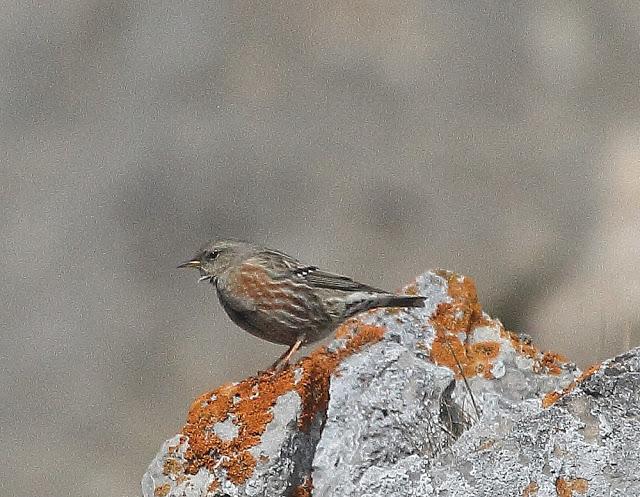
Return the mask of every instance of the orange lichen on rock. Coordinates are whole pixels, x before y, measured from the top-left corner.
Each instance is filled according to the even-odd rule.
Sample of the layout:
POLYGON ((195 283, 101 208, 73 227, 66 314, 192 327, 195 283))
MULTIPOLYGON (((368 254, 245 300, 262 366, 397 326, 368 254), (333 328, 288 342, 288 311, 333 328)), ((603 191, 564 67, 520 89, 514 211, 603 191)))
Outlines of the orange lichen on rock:
POLYGON ((540 364, 543 366, 545 373, 555 375, 560 375, 562 371, 562 364, 567 363, 568 359, 564 356, 560 354, 553 352, 548 351, 543 354, 540 364))
POLYGON ((175 454, 186 440, 185 436, 180 436, 179 439, 179 443, 176 445, 169 446, 167 450, 168 454, 175 454))
POLYGON ((458 276, 454 273, 444 272, 438 272, 439 276, 447 279, 448 289, 448 293, 452 300, 451 302, 441 303, 432 319, 437 327, 445 329, 451 334, 464 333, 468 333, 476 326, 484 321, 481 307, 478 301, 475 284, 471 278, 458 276))
POLYGON ((302 485, 300 485, 294 488, 291 497, 311 497, 313 488, 312 479, 309 477, 307 477, 302 485))
POLYGON ((439 304, 437 309, 431 320, 435 330, 435 337, 431 349, 431 357, 436 364, 447 366, 456 373, 456 378, 469 377, 480 375, 488 379, 493 378, 492 368, 500 353, 501 341, 483 341, 470 343, 468 339, 476 329, 483 327, 498 328, 501 339, 508 339, 518 354, 532 359, 534 372, 559 375, 566 360, 563 356, 550 352, 543 353, 535 347, 515 334, 507 331, 498 323, 487 318, 483 313, 477 297, 476 288, 472 279, 441 270, 438 275, 446 279, 448 284, 448 291, 451 301, 439 304))
POLYGON ((589 487, 587 479, 579 478, 569 480, 561 478, 557 478, 555 486, 556 486, 556 492, 559 497, 572 497, 575 495, 574 492, 584 495, 588 490, 589 487))
POLYGON ((583 371, 577 378, 560 391, 556 390, 549 392, 543 397, 542 405, 545 409, 556 403, 558 400, 574 390, 576 386, 599 370, 601 366, 600 364, 596 364, 583 371))
POLYGON ((295 365, 274 374, 267 372, 255 377, 248 378, 236 384, 229 384, 202 395, 192 404, 182 433, 189 438, 189 445, 184 454, 186 462, 185 473, 194 474, 203 466, 211 471, 219 467, 225 469, 228 479, 235 484, 242 484, 250 477, 258 461, 248 450, 259 444, 262 435, 273 418, 272 408, 280 397, 290 391, 297 391, 302 401, 302 412, 298 421, 301 429, 308 430, 316 415, 324 409, 328 402, 330 376, 342 360, 360 350, 364 345, 381 340, 385 329, 375 326, 362 324, 352 321, 343 325, 338 331, 337 336, 346 340, 342 348, 331 352, 324 346, 295 365), (215 433, 214 426, 229 419, 237 428, 237 435, 225 441, 215 433), (297 368, 299 375, 297 382, 294 372, 297 368))
POLYGON ((487 450, 494 446, 496 442, 494 439, 486 439, 479 445, 477 449, 478 451, 482 451, 487 450))
POLYGON ((163 468, 163 473, 165 476, 174 475, 181 473, 183 468, 181 463, 176 459, 172 458, 168 458, 164 461, 163 468))
POLYGON ((166 483, 155 487, 154 492, 154 496, 157 497, 166 497, 170 491, 171 487, 168 483, 166 483))
POLYGON ((220 483, 218 480, 214 480, 208 485, 207 490, 210 493, 214 493, 220 487, 220 483))
POLYGON ((602 364, 598 363, 591 366, 584 371, 579 375, 575 381, 577 383, 579 383, 585 380, 591 376, 595 373, 600 370, 602 364))
POLYGON ((530 482, 523 490, 522 497, 531 497, 535 496, 538 492, 539 488, 539 485, 535 482, 530 482))
POLYGON ((436 334, 432 345, 431 356, 436 364, 447 366, 456 373, 457 378, 464 376, 468 378, 480 374, 491 379, 491 368, 500 351, 500 344, 495 341, 484 341, 473 343, 467 343, 466 337, 476 328, 494 324, 483 316, 482 310, 477 298, 476 288, 472 279, 441 271, 439 275, 447 279, 448 283, 448 292, 452 301, 439 304, 437 309, 431 320, 433 324, 436 334))
POLYGON ((530 343, 521 339, 516 333, 504 330, 504 336, 510 340, 512 345, 517 352, 521 355, 532 359, 536 359, 540 353, 539 349, 538 349, 530 343))
MULTIPOLYGON (((570 390, 567 386, 563 391, 559 391, 555 390, 549 392, 544 396, 542 400, 542 404, 543 408, 547 408, 554 404, 564 395, 570 391, 570 390)), ((572 382, 570 385, 574 384, 572 382)))
POLYGON ((542 373, 554 375, 560 375, 562 371, 562 367, 567 363, 568 359, 563 355, 553 352, 548 351, 543 353, 536 347, 529 342, 522 339, 515 333, 505 330, 501 335, 510 340, 513 347, 520 355, 527 357, 535 361, 533 367, 533 371, 537 373, 542 373))
POLYGON ((414 296, 418 295, 419 291, 418 287, 416 283, 413 283, 404 288, 404 292, 406 295, 410 295, 414 296))

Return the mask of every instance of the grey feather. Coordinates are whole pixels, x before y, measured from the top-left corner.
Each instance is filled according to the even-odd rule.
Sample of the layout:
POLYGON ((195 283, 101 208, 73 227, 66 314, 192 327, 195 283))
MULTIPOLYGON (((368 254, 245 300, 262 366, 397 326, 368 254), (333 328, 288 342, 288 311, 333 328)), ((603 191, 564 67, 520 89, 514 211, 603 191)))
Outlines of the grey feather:
POLYGON ((346 291, 362 291, 376 293, 387 293, 382 290, 360 283, 348 277, 323 271, 314 266, 307 266, 298 268, 293 271, 294 275, 304 280, 310 285, 317 288, 322 288, 346 291))
POLYGON ((385 292, 380 294, 352 294, 347 301, 346 310, 346 316, 351 316, 370 309, 385 307, 403 307, 407 308, 416 307, 424 307, 426 298, 422 296, 414 296, 389 294, 385 292))

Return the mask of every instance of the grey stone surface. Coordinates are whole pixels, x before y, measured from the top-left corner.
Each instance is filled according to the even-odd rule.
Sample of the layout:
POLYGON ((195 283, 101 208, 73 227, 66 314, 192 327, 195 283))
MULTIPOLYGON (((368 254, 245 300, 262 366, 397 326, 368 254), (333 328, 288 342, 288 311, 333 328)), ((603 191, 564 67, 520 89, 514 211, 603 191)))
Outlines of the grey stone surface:
POLYGON ((568 482, 583 480, 584 496, 640 496, 640 455, 637 449, 640 445, 640 347, 627 353, 605 362, 599 370, 578 384, 574 390, 548 409, 543 409, 538 401, 530 400, 486 412, 482 419, 456 442, 447 453, 436 459, 430 471, 436 483, 436 495, 476 496, 493 495, 521 495, 524 488, 533 481, 539 487, 537 497, 562 495, 557 488, 568 482))
MULTIPOLYGON (((468 378, 468 384, 456 377, 451 368, 434 364, 432 351, 439 332, 433 315, 439 304, 452 303, 450 279, 430 272, 417 278, 418 293, 428 296, 426 309, 407 312, 376 312, 365 315, 361 321, 386 328, 385 338, 344 359, 330 377, 327 409, 317 413, 309 430, 300 430, 299 421, 305 406, 295 391, 284 393, 272 407, 273 419, 250 452, 258 462, 250 478, 240 484, 233 483, 222 468, 200 469, 195 475, 167 474, 163 461, 171 457, 183 463, 189 440, 174 438, 165 444, 143 478, 144 497, 162 494, 172 496, 265 496, 306 495, 297 493, 308 478, 313 482, 313 497, 508 496, 625 496, 640 495, 640 399, 640 348, 606 362, 600 369, 565 392, 553 406, 544 409, 542 399, 549 392, 566 388, 579 372, 570 362, 546 370, 541 353, 523 353, 498 322, 485 315, 465 338, 467 345, 489 343, 498 346, 488 374, 468 378), (170 454, 169 447, 178 445, 170 454)), ((228 437, 234 437, 233 418, 228 418, 213 428, 228 437)), ((331 344, 329 350, 341 350, 347 342, 344 338, 331 344)), ((300 370, 294 379, 301 382, 300 370)))

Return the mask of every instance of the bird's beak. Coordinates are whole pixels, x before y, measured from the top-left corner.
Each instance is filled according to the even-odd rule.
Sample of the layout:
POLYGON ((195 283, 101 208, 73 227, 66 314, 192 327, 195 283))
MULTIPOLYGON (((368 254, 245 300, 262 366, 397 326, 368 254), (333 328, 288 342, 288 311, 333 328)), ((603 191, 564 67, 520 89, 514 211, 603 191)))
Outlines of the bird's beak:
POLYGON ((196 259, 188 261, 187 261, 177 266, 177 268, 200 268, 201 266, 201 261, 196 259))

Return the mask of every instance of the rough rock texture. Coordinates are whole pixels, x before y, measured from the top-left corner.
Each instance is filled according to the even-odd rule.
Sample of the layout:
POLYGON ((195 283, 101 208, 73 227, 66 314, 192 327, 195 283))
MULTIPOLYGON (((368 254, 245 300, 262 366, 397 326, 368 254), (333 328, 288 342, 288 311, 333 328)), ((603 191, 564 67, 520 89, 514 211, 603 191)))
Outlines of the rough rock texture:
POLYGON ((638 397, 640 374, 640 351, 631 352, 580 375, 575 367, 556 354, 542 353, 480 310, 472 280, 451 273, 441 272, 422 275, 405 291, 428 296, 426 309, 372 311, 340 327, 333 342, 277 375, 263 374, 204 394, 192 404, 184 430, 165 443, 142 479, 144 497, 185 496, 401 497, 410 496, 619 496, 640 495, 640 401, 638 397))

